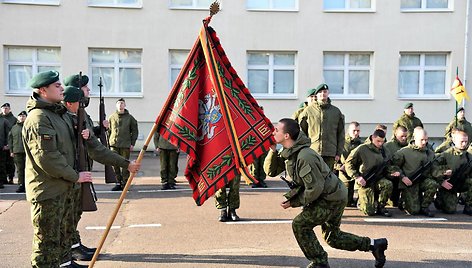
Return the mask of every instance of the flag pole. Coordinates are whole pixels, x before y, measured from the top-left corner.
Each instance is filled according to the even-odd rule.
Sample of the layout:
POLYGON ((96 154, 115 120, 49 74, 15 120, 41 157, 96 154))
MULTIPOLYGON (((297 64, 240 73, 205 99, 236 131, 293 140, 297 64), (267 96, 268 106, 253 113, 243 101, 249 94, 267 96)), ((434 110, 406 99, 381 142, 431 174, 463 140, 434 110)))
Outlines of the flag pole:
MULTIPOLYGON (((455 102, 455 109, 454 114, 455 122, 455 126, 453 127, 457 128, 458 121, 457 117, 458 103, 456 99, 455 102)), ((458 77, 458 66, 456 66, 456 77, 458 77)))
MULTIPOLYGON (((98 246, 88 267, 91 268, 93 267, 98 257, 109 232, 113 223, 126 196, 127 192, 131 185, 131 183, 136 173, 132 172, 129 177, 127 182, 123 190, 113 213, 109 219, 105 231, 102 236, 98 246)), ((158 126, 155 122, 137 158, 136 163, 141 163, 142 159, 147 148, 157 129, 158 126)))

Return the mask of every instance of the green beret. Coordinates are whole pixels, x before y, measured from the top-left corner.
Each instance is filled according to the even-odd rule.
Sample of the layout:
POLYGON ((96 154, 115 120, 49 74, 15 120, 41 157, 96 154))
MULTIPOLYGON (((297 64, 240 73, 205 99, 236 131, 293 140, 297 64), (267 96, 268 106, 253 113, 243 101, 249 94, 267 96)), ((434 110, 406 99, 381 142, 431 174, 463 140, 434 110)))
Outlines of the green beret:
POLYGON ((459 107, 456 113, 460 112, 461 111, 465 111, 464 107, 460 107, 460 109, 459 107))
POLYGON ((81 78, 81 82, 79 86, 79 75, 77 74, 74 75, 72 75, 64 79, 64 85, 67 86, 72 86, 81 88, 82 87, 88 84, 89 80, 88 76, 86 75, 82 75, 81 78))
POLYGON ((301 102, 298 107, 299 109, 303 108, 307 106, 307 103, 305 102, 301 102))
POLYGON ((413 103, 407 103, 406 105, 405 103, 404 109, 409 109, 409 108, 413 107, 413 103))
POLYGON ((45 86, 49 86, 49 85, 58 81, 59 81, 59 72, 58 72, 54 70, 50 70, 50 71, 41 72, 37 74, 30 80, 29 85, 30 87, 34 89, 38 89, 45 86))
POLYGON ((77 87, 72 86, 68 86, 64 88, 64 92, 63 93, 64 97, 63 101, 66 102, 77 102, 83 97, 83 93, 82 90, 77 87))
POLYGON ((308 96, 315 95, 320 91, 323 90, 329 90, 329 89, 328 85, 323 83, 323 84, 318 85, 316 88, 308 90, 308 96))
POLYGON ((10 104, 8 103, 4 103, 1 107, 1 108, 6 107, 10 108, 10 104))
POLYGON ((27 112, 25 111, 21 111, 18 115, 18 116, 22 115, 27 116, 27 112))

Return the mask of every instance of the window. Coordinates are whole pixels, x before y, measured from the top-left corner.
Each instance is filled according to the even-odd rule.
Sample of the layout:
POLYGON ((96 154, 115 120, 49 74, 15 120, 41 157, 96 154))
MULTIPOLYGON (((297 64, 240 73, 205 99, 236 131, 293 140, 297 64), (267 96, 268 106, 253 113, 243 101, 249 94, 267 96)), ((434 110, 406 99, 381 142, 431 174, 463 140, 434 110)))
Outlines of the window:
POLYGON ((452 0, 401 0, 401 9, 404 11, 435 11, 448 10, 452 10, 452 0))
POLYGON ((215 1, 213 0, 170 0, 169 4, 170 8, 183 9, 209 9, 210 5, 215 1))
POLYGON ((44 47, 42 48, 20 47, 6 47, 5 51, 6 71, 7 72, 6 79, 7 93, 12 94, 27 95, 31 94, 31 90, 28 86, 28 83, 34 75, 35 75, 39 72, 50 70, 55 70, 60 72, 60 65, 61 57, 59 48, 48 48, 44 47))
POLYGON ((295 97, 295 82, 296 72, 295 59, 296 53, 292 52, 248 52, 247 57, 248 79, 248 87, 251 93, 256 97, 295 97))
POLYGON ((350 11, 357 12, 374 11, 375 7, 375 0, 324 0, 323 5, 324 11, 350 11))
POLYGON ((142 88, 142 54, 141 50, 123 50, 101 49, 90 49, 89 54, 89 62, 91 70, 92 84, 94 85, 98 84, 100 76, 102 77, 103 89, 106 95, 111 96, 141 96, 143 91, 142 88))
POLYGON ((324 81, 328 85, 332 96, 343 97, 366 98, 371 98, 370 90, 371 80, 371 53, 330 53, 324 53, 323 72, 324 81))
POLYGON ((399 79, 399 96, 406 98, 417 98, 446 97, 446 75, 448 55, 443 53, 420 54, 418 53, 402 53, 400 58, 399 79))
POLYGON ((142 0, 88 0, 88 6, 101 7, 113 7, 132 8, 141 8, 142 6, 142 0))
POLYGON ((266 10, 275 11, 297 11, 298 9, 298 0, 247 0, 247 9, 250 10, 261 10, 268 11, 266 10))
POLYGON ((27 4, 44 5, 59 5, 60 1, 61 0, 5 0, 1 1, 4 3, 23 4, 27 4))
POLYGON ((170 88, 172 88, 188 56, 189 52, 188 50, 172 50, 174 51, 170 51, 169 68, 170 79, 169 84, 170 84, 170 88))

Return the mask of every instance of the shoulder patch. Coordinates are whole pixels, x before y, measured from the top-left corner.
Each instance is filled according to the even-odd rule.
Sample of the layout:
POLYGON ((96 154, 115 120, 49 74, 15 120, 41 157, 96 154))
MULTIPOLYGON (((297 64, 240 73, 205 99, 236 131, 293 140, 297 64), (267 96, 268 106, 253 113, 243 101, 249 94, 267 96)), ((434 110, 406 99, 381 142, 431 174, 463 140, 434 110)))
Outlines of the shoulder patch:
POLYGON ((303 180, 309 183, 311 182, 312 178, 311 176, 306 176, 309 175, 311 172, 311 167, 310 165, 305 165, 301 170, 300 169, 298 173, 300 177, 303 180))

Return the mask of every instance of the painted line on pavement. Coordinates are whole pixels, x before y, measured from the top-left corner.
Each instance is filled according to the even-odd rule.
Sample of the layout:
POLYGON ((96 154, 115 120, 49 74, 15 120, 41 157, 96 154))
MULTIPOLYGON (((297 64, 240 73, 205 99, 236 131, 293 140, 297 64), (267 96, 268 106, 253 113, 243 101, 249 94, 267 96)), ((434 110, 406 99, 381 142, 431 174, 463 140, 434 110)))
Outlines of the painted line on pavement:
MULTIPOLYGON (((105 230, 106 228, 106 226, 88 226, 84 228, 87 230, 105 230)), ((111 229, 119 229, 122 227, 120 226, 112 226, 111 229)))
POLYGON ((150 227, 160 227, 163 225, 159 224, 133 224, 135 225, 130 225, 127 227, 134 228, 150 227))
POLYGON ((225 222, 226 224, 233 225, 241 225, 258 224, 285 224, 292 223, 292 220, 283 220, 261 221, 247 221, 241 220, 243 221, 231 222, 225 222))
MULTIPOLYGON (((156 227, 160 227, 163 225, 159 224, 133 224, 126 227, 133 228, 139 228, 156 227)), ((88 226, 84 228, 88 230, 105 230, 106 228, 106 226, 88 226)), ((121 226, 112 226, 111 229, 120 229, 123 227, 121 226)), ((123 228, 125 228, 124 226, 123 228)))
POLYGON ((447 219, 445 218, 414 218, 410 219, 364 219, 365 222, 418 222, 435 221, 447 221, 447 219))

